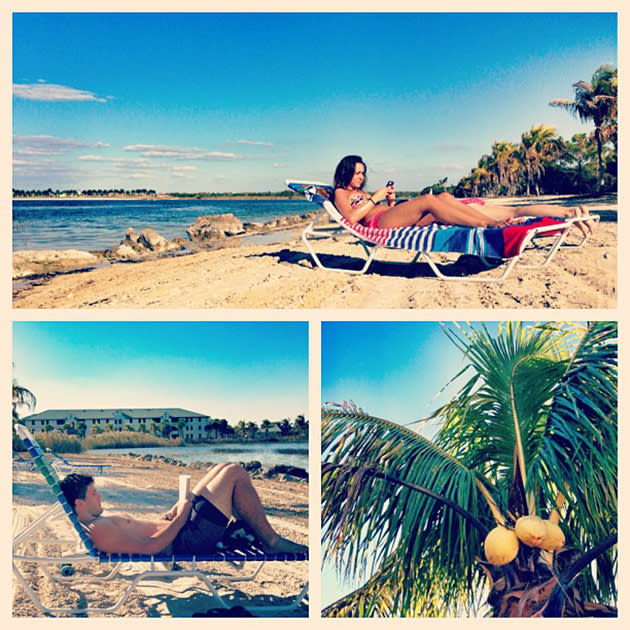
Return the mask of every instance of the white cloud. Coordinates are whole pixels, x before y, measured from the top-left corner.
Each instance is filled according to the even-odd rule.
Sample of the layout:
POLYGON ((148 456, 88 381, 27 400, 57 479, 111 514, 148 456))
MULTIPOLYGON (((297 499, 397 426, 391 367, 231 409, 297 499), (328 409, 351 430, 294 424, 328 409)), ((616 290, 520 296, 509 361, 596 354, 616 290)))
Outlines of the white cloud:
POLYGON ((78 159, 82 161, 95 162, 99 162, 111 164, 130 165, 140 165, 149 168, 153 166, 147 159, 141 158, 130 158, 112 157, 108 157, 93 155, 81 155, 78 159))
POLYGON ((26 156, 27 155, 57 155, 67 153, 77 149, 89 147, 96 148, 102 148, 111 146, 102 142, 91 143, 69 138, 63 138, 47 135, 38 135, 36 136, 13 136, 14 155, 26 156))
POLYGON ((257 141, 252 141, 243 139, 235 141, 239 144, 253 145, 262 146, 269 146, 269 147, 273 146, 273 143, 269 142, 257 141))
POLYGON ((98 97, 92 92, 61 85, 44 83, 38 80, 38 83, 30 84, 13 84, 13 93, 16 97, 29 100, 53 102, 84 102, 88 101, 97 102, 107 102, 107 99, 98 97))
POLYGON ((124 146, 124 151, 139 152, 142 157, 167 157, 176 159, 214 161, 223 161, 244 159, 243 157, 233 153, 217 152, 195 147, 183 147, 163 145, 138 144, 124 146))
POLYGON ((198 170, 197 166, 190 165, 187 165, 183 166, 174 166, 172 167, 174 171, 189 171, 198 170))

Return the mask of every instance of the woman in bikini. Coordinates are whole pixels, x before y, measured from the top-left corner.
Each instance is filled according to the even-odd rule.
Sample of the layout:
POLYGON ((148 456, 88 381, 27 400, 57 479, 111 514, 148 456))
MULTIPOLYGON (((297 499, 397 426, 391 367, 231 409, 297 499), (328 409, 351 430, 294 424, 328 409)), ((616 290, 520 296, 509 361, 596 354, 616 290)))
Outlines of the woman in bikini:
MULTIPOLYGON (((381 188, 370 194, 362 190, 366 181, 367 167, 360 156, 351 155, 343 158, 336 168, 334 178, 334 203, 344 217, 349 221, 362 224, 371 228, 393 228, 411 226, 423 226, 435 222, 453 225, 480 227, 501 227, 520 217, 530 216, 562 218, 568 218, 589 215, 582 207, 566 208, 545 204, 537 204, 514 207, 497 205, 465 204, 448 193, 441 193, 437 195, 424 195, 396 204, 393 185, 381 188)), ((578 226, 584 232, 583 223, 579 221, 578 226)), ((585 222, 586 227, 590 232, 590 226, 585 222)))

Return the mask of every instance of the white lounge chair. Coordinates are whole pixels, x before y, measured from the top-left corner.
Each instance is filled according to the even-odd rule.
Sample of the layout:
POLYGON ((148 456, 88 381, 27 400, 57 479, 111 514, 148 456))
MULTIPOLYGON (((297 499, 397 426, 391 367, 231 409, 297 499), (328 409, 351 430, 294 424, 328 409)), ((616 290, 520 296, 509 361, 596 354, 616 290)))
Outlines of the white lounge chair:
MULTIPOLYGON (((424 227, 411 227, 387 229, 371 228, 347 220, 338 210, 332 201, 333 187, 320 182, 289 179, 284 181, 289 188, 321 206, 325 212, 319 214, 303 231, 302 238, 316 266, 322 269, 353 274, 364 274, 369 268, 379 247, 406 250, 415 253, 408 265, 424 259, 439 279, 481 282, 496 282, 504 280, 519 260, 521 267, 534 268, 547 266, 560 247, 582 247, 590 234, 581 235, 579 243, 569 245, 565 242, 576 222, 583 221, 584 217, 572 219, 533 218, 524 220, 502 228, 479 228, 445 225, 434 223, 424 227), (359 270, 324 265, 320 257, 313 248, 313 242, 323 238, 328 238, 341 233, 351 234, 357 239, 365 254, 365 262, 359 270), (495 266, 497 262, 507 262, 499 275, 478 277, 444 275, 431 256, 433 252, 465 254, 476 256, 488 267, 495 266), (526 250, 539 249, 542 253, 542 262, 525 264, 521 259, 526 250), (333 223, 326 225, 321 224, 323 217, 328 217, 333 223)), ((589 215, 588 219, 595 223, 599 221, 599 215, 589 215)))
MULTIPOLYGON (((219 594, 216 588, 221 584, 255 579, 266 561, 308 561, 308 553, 265 553, 254 546, 244 547, 202 555, 144 554, 107 554, 97 550, 61 491, 59 477, 46 458, 41 448, 26 427, 16 424, 16 431, 24 443, 34 463, 42 474, 57 500, 42 515, 15 535, 13 541, 13 571, 18 581, 38 609, 46 615, 64 614, 79 615, 90 613, 114 613, 124 604, 136 586, 144 580, 162 578, 196 577, 225 609, 230 607, 219 594), (51 580, 58 583, 105 582, 122 579, 130 582, 117 601, 110 606, 98 607, 49 607, 42 602, 37 589, 32 588, 24 568, 29 565, 35 565, 51 580), (65 520, 74 535, 71 539, 48 539, 43 537, 47 523, 58 518, 65 520), (73 567, 78 566, 105 567, 106 573, 97 575, 77 575, 73 567), (55 554, 40 555, 34 550, 37 544, 52 545, 60 550, 55 554), (227 562, 240 573, 236 574, 217 571, 216 564, 227 562), (244 573, 249 562, 257 563, 250 573, 244 573), (190 568, 182 568, 184 563, 190 568)), ((254 612, 276 612, 293 610, 301 603, 308 591, 308 582, 290 604, 281 606, 247 606, 248 610, 254 612)))
POLYGON ((75 461, 70 461, 61 455, 55 452, 50 449, 46 449, 46 453, 50 458, 50 463, 59 475, 66 475, 72 473, 79 473, 89 475, 97 475, 102 476, 112 467, 108 464, 100 463, 91 463, 75 461))

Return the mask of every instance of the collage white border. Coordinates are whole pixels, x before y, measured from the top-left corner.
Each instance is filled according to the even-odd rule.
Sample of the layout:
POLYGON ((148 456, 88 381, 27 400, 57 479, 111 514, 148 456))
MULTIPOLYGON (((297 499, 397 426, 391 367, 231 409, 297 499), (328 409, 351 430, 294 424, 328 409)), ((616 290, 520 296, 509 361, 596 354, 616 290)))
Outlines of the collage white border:
MULTIPOLYGON (((628 526, 628 490, 624 484, 628 446, 627 431, 623 419, 628 406, 624 374, 628 359, 625 340, 626 322, 630 319, 625 289, 628 276, 628 247, 619 247, 618 270, 618 304, 616 309, 578 310, 517 309, 383 310, 335 309, 309 310, 239 309, 196 310, 186 309, 144 310, 140 309, 90 310, 62 309, 54 310, 12 309, 11 300, 11 118, 11 16, 14 11, 70 12, 159 11, 167 12, 202 11, 317 11, 384 11, 375 0, 323 0, 301 4, 284 0, 234 0, 230 2, 191 0, 108 0, 5 0, 0 9, 1 111, 0 142, 1 151, 0 193, 3 197, 0 239, 5 260, 1 268, 2 294, 0 305, 3 387, 0 394, 4 409, 9 412, 9 383, 12 372, 11 355, 11 321, 116 321, 139 320, 149 321, 200 320, 225 321, 308 321, 310 325, 310 394, 309 399, 310 439, 310 569, 310 610, 308 619, 259 619, 255 623, 312 628, 365 623, 382 628, 397 623, 439 624, 441 628, 471 624, 475 626, 532 623, 526 620, 454 619, 391 619, 379 620, 321 619, 319 615, 321 557, 319 547, 319 456, 321 440, 319 433, 320 399, 321 321, 385 320, 438 321, 450 320, 493 321, 506 319, 541 320, 618 320, 620 333, 620 436, 619 477, 621 481, 619 523, 621 532, 620 539, 619 588, 620 615, 618 619, 598 622, 614 628, 627 626, 630 617, 626 597, 630 583, 629 553, 623 547, 628 526)), ((628 182, 623 175, 630 172, 625 142, 629 137, 626 126, 629 109, 626 99, 625 72, 628 68, 628 40, 630 36, 628 10, 621 1, 601 0, 594 4, 580 0, 514 1, 480 0, 475 3, 462 0, 389 0, 387 11, 416 12, 490 11, 529 12, 616 12, 618 16, 619 50, 618 63, 621 79, 620 116, 621 141, 618 210, 629 197, 628 182)), ((0 610, 0 623, 6 628, 48 625, 56 621, 43 619, 13 618, 11 614, 12 597, 5 597, 0 610)), ((12 576, 10 568, 11 541, 8 532, 0 542, 0 555, 6 568, 0 578, 5 593, 11 593, 12 576)), ((112 624, 124 618, 124 623, 149 623, 157 620, 122 617, 102 619, 64 619, 62 623, 74 627, 112 624)), ((5 469, 4 479, 11 479, 9 417, 1 438, 0 471, 5 469)), ((229 628, 241 627, 252 622, 242 619, 212 619, 212 627, 229 628)), ((538 620, 548 628, 570 623, 583 628, 594 620, 538 620)), ((12 500, 9 481, 0 485, 0 500, 7 509, 12 500)), ((11 510, 3 509, 1 531, 11 532, 11 510)), ((618 224, 619 242, 623 243, 622 235, 630 234, 621 210, 618 224)), ((160 624, 198 624, 207 622, 179 619, 159 619, 160 624)))

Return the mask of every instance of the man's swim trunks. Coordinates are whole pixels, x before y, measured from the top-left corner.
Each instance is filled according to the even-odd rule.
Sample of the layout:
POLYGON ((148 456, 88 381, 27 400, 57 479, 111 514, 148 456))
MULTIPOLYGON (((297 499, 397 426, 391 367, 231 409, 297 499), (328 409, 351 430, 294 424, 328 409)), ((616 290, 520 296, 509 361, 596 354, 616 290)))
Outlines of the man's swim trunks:
POLYGON ((172 546, 172 554, 194 554, 211 553, 215 551, 217 543, 221 540, 226 530, 229 520, 222 512, 203 496, 196 496, 193 500, 192 510, 188 519, 173 541, 172 546))

